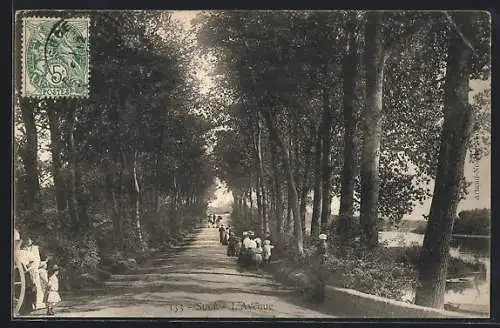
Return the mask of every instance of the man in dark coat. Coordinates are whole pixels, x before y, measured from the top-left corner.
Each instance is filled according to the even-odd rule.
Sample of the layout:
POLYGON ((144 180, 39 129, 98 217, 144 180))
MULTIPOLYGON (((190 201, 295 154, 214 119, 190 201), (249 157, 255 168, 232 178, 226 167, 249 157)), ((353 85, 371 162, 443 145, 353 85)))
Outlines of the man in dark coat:
POLYGON ((227 256, 233 257, 231 256, 236 256, 236 251, 238 240, 239 239, 235 236, 233 231, 230 231, 229 234, 228 245, 227 252, 227 256))
POLYGON ((225 229, 223 224, 221 224, 219 228, 219 232, 220 242, 222 245, 224 240, 225 229))
POLYGON ((223 233, 222 244, 223 245, 228 245, 229 237, 229 227, 225 227, 225 229, 223 233))

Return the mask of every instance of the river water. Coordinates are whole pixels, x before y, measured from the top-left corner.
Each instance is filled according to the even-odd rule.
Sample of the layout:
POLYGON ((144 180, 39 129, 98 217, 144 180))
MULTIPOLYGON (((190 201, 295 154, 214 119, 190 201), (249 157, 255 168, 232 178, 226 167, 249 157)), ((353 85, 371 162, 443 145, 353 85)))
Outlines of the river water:
MULTIPOLYGON (((490 256, 484 252, 472 252, 468 248, 463 246, 468 238, 457 238, 453 244, 455 247, 450 247, 450 256, 459 258, 467 262, 474 263, 479 262, 485 264, 486 274, 486 279, 480 281, 477 287, 472 286, 460 292, 447 290, 445 294, 445 304, 449 304, 454 307, 458 305, 460 310, 489 314, 490 302, 490 277, 491 273, 490 268, 491 267, 490 256)), ((388 231, 381 231, 379 234, 379 241, 389 247, 394 247, 409 246, 417 244, 422 246, 424 235, 410 232, 388 231)), ((405 299, 410 302, 414 302, 415 290, 407 290, 405 299)))

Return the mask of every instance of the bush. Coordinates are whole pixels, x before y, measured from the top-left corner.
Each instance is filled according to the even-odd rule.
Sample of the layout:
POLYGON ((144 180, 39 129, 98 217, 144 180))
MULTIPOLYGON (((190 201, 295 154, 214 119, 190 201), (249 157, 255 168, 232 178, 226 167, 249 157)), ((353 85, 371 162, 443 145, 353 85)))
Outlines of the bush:
MULTIPOLYGON (((467 210, 460 212, 455 220, 453 230, 453 234, 476 235, 491 235, 491 209, 474 209, 472 210, 467 210)), ((422 222, 415 228, 411 232, 422 234, 424 234, 426 228, 427 222, 422 222)))
POLYGON ((53 238, 51 235, 47 241, 47 253, 53 262, 58 264, 61 268, 61 289, 69 289, 74 286, 76 277, 84 273, 95 272, 101 259, 95 238, 89 235, 85 235, 78 239, 69 239, 65 237, 58 237, 56 234, 53 238))
POLYGON ((427 223, 428 222, 420 222, 418 226, 410 231, 411 232, 419 234, 425 234, 427 223))
POLYGON ((362 248, 349 247, 340 254, 330 256, 328 262, 329 268, 331 272, 331 283, 340 287, 354 289, 366 293, 403 301, 406 290, 413 289, 416 287, 417 273, 414 266, 404 261, 396 261, 393 254, 386 247, 379 247, 373 250, 366 250, 362 248))
POLYGON ((457 219, 455 220, 453 232, 455 234, 478 235, 491 235, 491 209, 474 209, 460 212, 457 219))
POLYGON ((451 257, 448 264, 447 278, 457 278, 469 276, 473 276, 477 272, 483 272, 481 279, 485 279, 486 268, 483 263, 470 263, 458 258, 451 257))

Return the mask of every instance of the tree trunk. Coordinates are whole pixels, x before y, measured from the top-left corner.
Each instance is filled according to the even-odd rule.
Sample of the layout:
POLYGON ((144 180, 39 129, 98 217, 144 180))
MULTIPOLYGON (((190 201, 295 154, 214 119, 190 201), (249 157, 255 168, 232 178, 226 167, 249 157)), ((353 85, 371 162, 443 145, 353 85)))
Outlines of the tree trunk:
POLYGON ((26 144, 20 152, 24 167, 25 168, 26 178, 27 195, 25 203, 26 207, 25 209, 31 211, 34 220, 37 213, 41 213, 41 205, 39 201, 39 194, 40 190, 38 166, 37 160, 38 148, 38 141, 34 110, 34 105, 30 104, 33 102, 23 101, 21 107, 21 112, 26 134, 26 144))
POLYGON ((81 227, 86 231, 90 231, 91 227, 92 227, 92 223, 87 211, 89 203, 88 199, 88 195, 85 194, 82 178, 82 173, 81 164, 77 164, 75 172, 76 190, 76 198, 78 203, 79 217, 81 227))
MULTIPOLYGON (((291 209, 291 216, 290 213, 287 217, 287 229, 290 236, 294 236, 296 227, 294 223, 293 202, 292 189, 291 191, 292 186, 291 182, 290 177, 288 177, 289 181, 288 186, 288 191, 287 195, 288 199, 288 208, 291 209)), ((290 159, 291 170, 293 171, 294 170, 293 166, 293 162, 292 158, 293 158, 292 152, 293 146, 291 135, 291 131, 289 131, 289 133, 287 137, 288 139, 288 150, 287 154, 290 159)))
POLYGON ((262 205, 262 232, 265 233, 269 231, 269 225, 267 216, 266 201, 265 191, 264 184, 264 170, 262 156, 261 128, 259 123, 258 125, 257 130, 257 150, 259 165, 259 175, 260 179, 258 179, 260 183, 259 187, 261 191, 261 195, 262 199, 261 201, 262 205))
POLYGON ((290 182, 286 185, 288 185, 287 194, 287 213, 285 225, 284 230, 285 228, 285 234, 289 236, 293 236, 294 232, 293 227, 293 221, 292 223, 293 217, 292 210, 293 204, 291 187, 291 183, 290 182))
POLYGON ((239 200, 241 205, 240 205, 242 210, 244 219, 248 221, 249 219, 248 210, 246 205, 247 193, 246 191, 242 191, 239 200))
POLYGON ((278 154, 277 156, 278 148, 276 142, 269 134, 269 141, 271 150, 270 154, 273 171, 273 177, 274 185, 273 187, 274 191, 275 205, 276 213, 275 211, 276 221, 276 231, 279 237, 279 241, 283 241, 285 236, 284 231, 283 218, 284 220, 283 195, 281 185, 282 184, 281 173, 278 166, 278 154))
POLYGON ((140 188, 137 173, 137 152, 134 152, 134 155, 132 163, 132 167, 134 191, 135 204, 134 213, 135 218, 136 232, 138 237, 139 245, 143 251, 144 249, 144 243, 142 234, 141 219, 141 210, 140 212, 141 206, 140 199, 141 197, 140 192, 140 188))
POLYGON ((292 212, 294 219, 295 235, 295 239, 297 251, 300 256, 304 256, 303 241, 303 237, 300 218, 300 210, 298 193, 293 170, 292 169, 291 160, 289 154, 289 150, 287 146, 281 139, 274 125, 271 117, 269 112, 263 111, 264 116, 270 132, 271 138, 274 139, 278 146, 282 151, 284 159, 285 169, 289 180, 291 192, 291 202, 292 212))
POLYGON ((309 173, 311 165, 312 157, 312 148, 314 141, 315 136, 313 135, 309 140, 307 146, 306 146, 304 171, 300 191, 301 189, 300 198, 300 203, 301 223, 303 231, 304 237, 306 234, 306 222, 307 196, 310 190, 310 175, 309 173))
POLYGON ((313 206, 311 224, 311 236, 314 240, 319 234, 320 228, 320 220, 321 206, 322 202, 321 200, 322 194, 321 185, 321 151, 322 139, 318 132, 316 143, 315 145, 314 162, 314 191, 313 206))
MULTIPOLYGON (((261 180, 260 173, 257 178, 256 191, 256 199, 258 211, 258 222, 261 222, 262 220, 262 198, 260 190, 260 178, 261 180)), ((253 222, 252 223, 253 225, 253 222)))
POLYGON ((70 110, 70 112, 67 123, 67 137, 69 160, 69 172, 70 172, 68 184, 69 188, 69 207, 71 220, 76 233, 80 232, 81 226, 79 215, 79 211, 77 197, 77 183, 76 178, 77 164, 77 156, 76 145, 74 135, 74 131, 76 120, 76 108, 70 110))
POLYGON ((249 211, 250 214, 249 215, 250 222, 254 221, 253 220, 253 205, 252 190, 251 183, 250 186, 248 193, 249 205, 250 206, 249 211))
POLYGON ((343 110, 344 132, 344 143, 342 181, 339 215, 339 228, 338 232, 342 240, 346 238, 352 222, 354 214, 354 194, 355 180, 357 161, 356 126, 355 87, 356 87, 358 58, 355 33, 356 23, 355 17, 353 17, 348 27, 347 47, 343 65, 343 110))
POLYGON ((118 219, 119 213, 114 183, 114 178, 115 170, 111 168, 116 166, 116 163, 110 163, 109 159, 106 159, 104 166, 106 179, 105 177, 106 189, 107 200, 111 205, 111 217, 113 225, 114 238, 115 246, 120 246, 118 230, 119 232, 119 226, 118 219))
MULTIPOLYGON (((447 65, 445 80, 445 116, 441 136, 439 159, 433 197, 430 212, 429 219, 420 256, 419 273, 420 286, 416 290, 415 304, 439 308, 443 308, 446 277, 449 255, 449 245, 461 189, 461 183, 464 173, 464 167, 468 141, 470 137, 472 124, 472 108, 468 103, 469 91, 469 78, 472 54, 471 49, 466 46, 459 36, 452 32, 449 42, 447 65)), ((471 34, 468 14, 456 14, 458 28, 465 33, 471 34)))
POLYGON ((331 166, 330 162, 331 144, 331 139, 332 117, 333 119, 332 111, 330 107, 330 98, 329 93, 325 88, 323 103, 324 108, 323 115, 323 125, 321 134, 323 139, 322 162, 322 203, 323 201, 322 207, 320 225, 320 232, 326 232, 331 212, 331 202, 332 198, 330 194, 330 188, 331 166))
POLYGON ((60 216, 67 209, 67 202, 64 179, 61 173, 62 165, 61 155, 63 147, 62 148, 61 132, 58 127, 60 123, 59 115, 55 108, 47 108, 47 113, 50 133, 51 147, 52 171, 54 183, 57 209, 60 216))
POLYGON ((369 248, 375 247, 378 243, 378 233, 377 229, 378 211, 379 187, 379 164, 381 133, 382 101, 383 89, 383 77, 385 62, 385 58, 383 48, 382 28, 380 20, 381 12, 369 12, 366 24, 365 38, 366 38, 365 60, 366 72, 366 110, 364 114, 362 159, 360 168, 361 184, 361 197, 360 220, 362 231, 362 243, 369 248))
POLYGON ((123 245, 123 236, 121 232, 121 228, 120 215, 119 206, 116 194, 114 190, 112 188, 111 192, 112 208, 113 212, 112 216, 113 224, 115 239, 115 246, 119 248, 120 249, 122 249, 123 245))

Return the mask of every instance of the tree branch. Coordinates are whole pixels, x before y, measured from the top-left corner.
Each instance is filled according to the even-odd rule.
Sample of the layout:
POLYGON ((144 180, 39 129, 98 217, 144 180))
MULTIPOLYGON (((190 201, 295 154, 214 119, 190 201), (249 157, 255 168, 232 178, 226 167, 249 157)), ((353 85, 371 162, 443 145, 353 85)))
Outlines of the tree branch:
POLYGON ((424 30, 425 26, 422 22, 418 22, 413 24, 410 28, 406 29, 398 38, 387 44, 384 48, 383 52, 384 56, 384 60, 387 60, 392 53, 403 43, 414 35, 424 30))
POLYGON ((454 29, 455 31, 459 36, 467 47, 475 54, 477 54, 476 53, 473 46, 471 42, 461 31, 457 25, 454 20, 451 16, 447 11, 442 12, 445 16, 447 20, 454 29))

